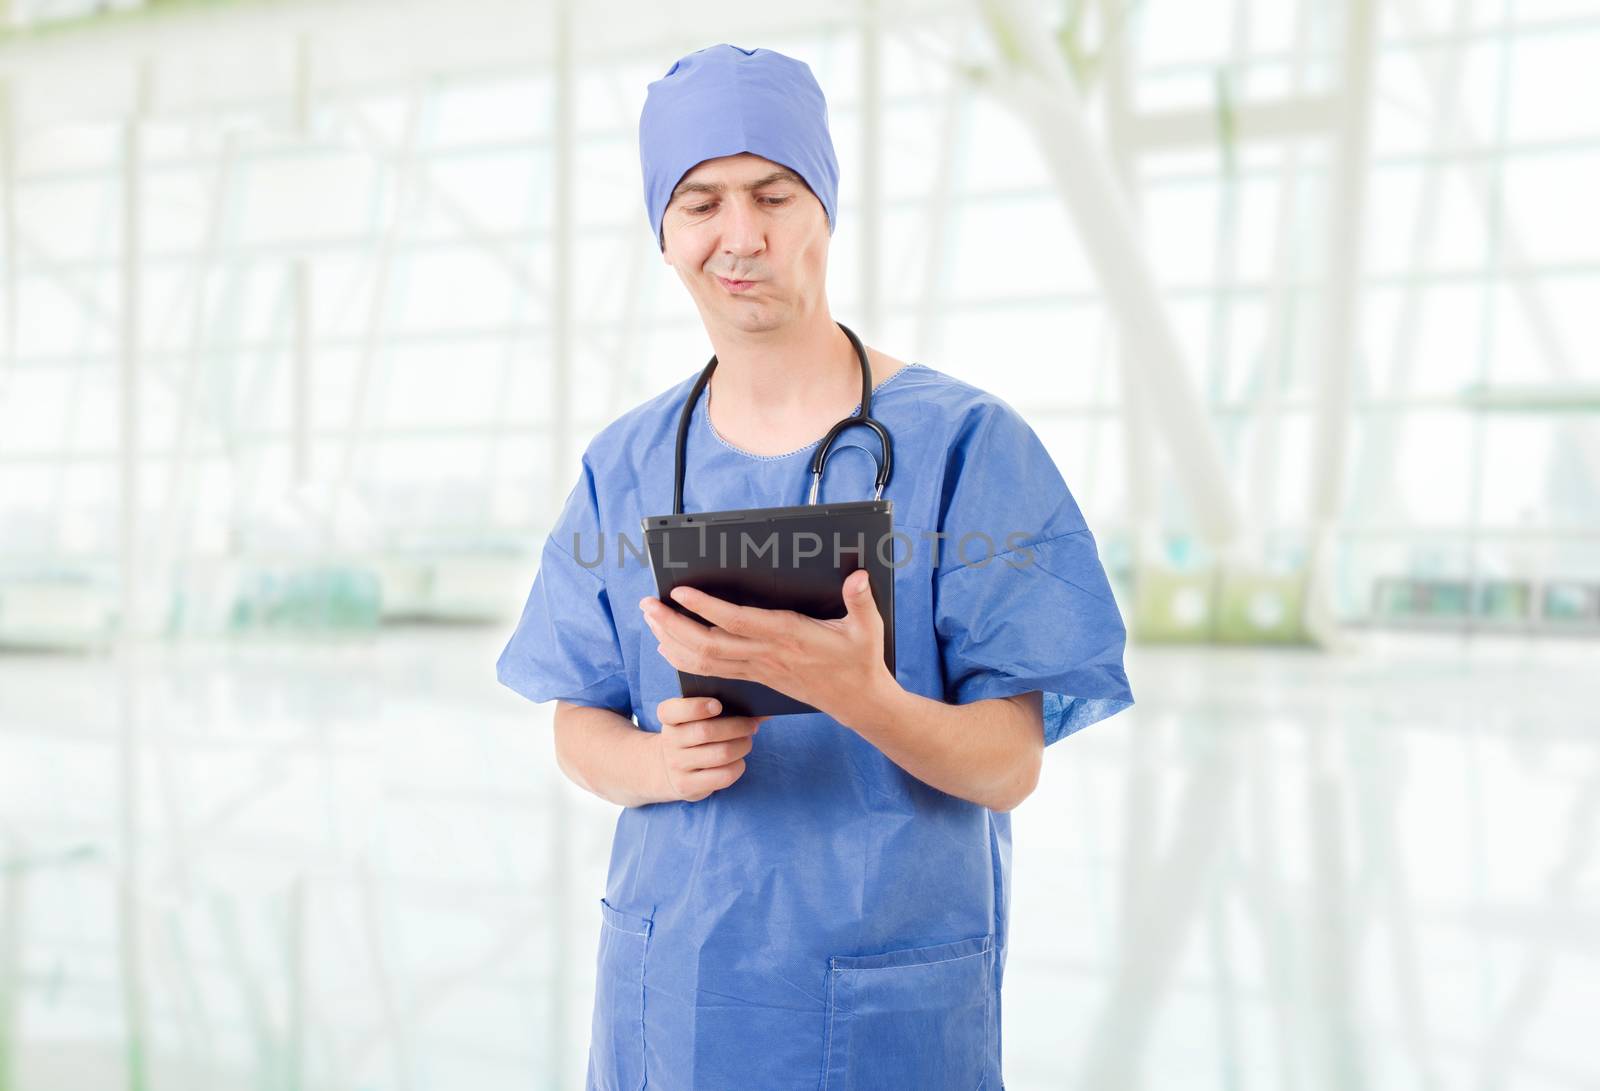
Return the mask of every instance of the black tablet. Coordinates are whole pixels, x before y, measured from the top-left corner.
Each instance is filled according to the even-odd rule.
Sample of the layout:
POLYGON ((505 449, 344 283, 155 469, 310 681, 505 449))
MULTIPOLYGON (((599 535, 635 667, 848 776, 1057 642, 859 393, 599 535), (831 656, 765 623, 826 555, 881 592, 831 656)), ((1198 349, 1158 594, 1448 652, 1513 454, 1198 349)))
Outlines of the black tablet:
MULTIPOLYGON (((895 670, 894 573, 896 557, 891 500, 872 500, 645 517, 641 523, 661 602, 704 624, 711 624, 669 597, 674 588, 685 585, 737 604, 770 609, 789 609, 820 619, 845 617, 842 583, 856 569, 867 569, 872 593, 884 621, 884 660, 891 673, 895 670)), ((756 682, 678 672, 684 697, 714 697, 722 703, 722 715, 764 716, 816 712, 813 707, 756 682)))

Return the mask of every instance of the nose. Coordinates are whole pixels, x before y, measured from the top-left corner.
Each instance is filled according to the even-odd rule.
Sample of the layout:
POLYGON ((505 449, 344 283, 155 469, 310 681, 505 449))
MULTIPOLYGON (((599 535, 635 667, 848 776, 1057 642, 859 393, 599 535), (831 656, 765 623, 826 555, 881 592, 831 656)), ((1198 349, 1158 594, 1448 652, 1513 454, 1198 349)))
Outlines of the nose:
POLYGON ((724 222, 722 246, 724 252, 731 255, 743 256, 758 253, 764 248, 764 228, 758 213, 747 200, 733 200, 727 203, 729 210, 724 222))

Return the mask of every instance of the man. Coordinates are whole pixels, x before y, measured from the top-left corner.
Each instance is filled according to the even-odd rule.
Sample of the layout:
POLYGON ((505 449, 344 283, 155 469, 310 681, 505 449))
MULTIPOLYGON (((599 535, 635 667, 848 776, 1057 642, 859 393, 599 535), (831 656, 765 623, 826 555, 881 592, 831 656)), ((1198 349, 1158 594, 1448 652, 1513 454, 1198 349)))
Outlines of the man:
MULTIPOLYGON (((650 567, 617 546, 619 533, 638 545, 640 517, 671 511, 677 421, 696 374, 626 414, 596 436, 550 540, 521 619, 498 664, 500 680, 536 702, 554 699, 557 761, 576 784, 621 806, 604 899, 588 1080, 590 1089, 920 1091, 1001 1087, 999 1026, 1010 889, 1010 811, 1035 788, 1044 746, 1133 703, 1122 663, 1124 631, 1089 529, 1040 441, 1008 404, 937 370, 868 348, 874 413, 896 440, 891 498, 896 526, 915 546, 895 567, 896 672, 884 667, 882 620, 862 572, 845 581, 842 619, 738 607, 686 588, 673 594, 707 626, 658 602, 650 567), (821 711, 759 719, 721 715, 716 702, 679 697, 677 671, 760 681, 821 711)), ((859 408, 862 372, 853 343, 829 313, 824 275, 837 206, 837 170, 822 93, 805 64, 772 51, 719 45, 686 56, 650 86, 639 129, 647 211, 663 255, 692 296, 719 362, 687 432, 684 512, 804 504, 810 455, 831 424, 859 408)), ((871 496, 876 441, 840 438, 828 463, 823 500, 871 496)))

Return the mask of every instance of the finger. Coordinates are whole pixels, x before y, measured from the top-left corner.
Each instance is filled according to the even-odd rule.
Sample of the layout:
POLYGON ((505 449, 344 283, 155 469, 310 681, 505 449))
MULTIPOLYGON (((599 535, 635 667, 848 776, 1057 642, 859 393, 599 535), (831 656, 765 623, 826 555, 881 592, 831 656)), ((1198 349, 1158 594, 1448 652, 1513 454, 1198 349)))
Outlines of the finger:
POLYGON ((669 737, 669 743, 684 748, 689 748, 701 744, 728 740, 753 735, 757 722, 748 717, 718 717, 677 725, 672 725, 673 729, 669 737))
POLYGON ((720 718, 715 721, 718 725, 727 724, 734 733, 733 737, 753 736, 759 729, 762 722, 770 717, 729 716, 720 718))
POLYGON ((690 587, 680 586, 669 592, 672 599, 726 632, 745 637, 768 635, 773 629, 775 611, 735 604, 690 587))
POLYGON ((747 679, 751 676, 746 661, 729 659, 699 652, 668 640, 657 644, 657 650, 670 665, 681 672, 714 678, 747 679))
POLYGON ((734 660, 748 659, 753 649, 746 639, 728 631, 703 624, 669 607, 655 606, 644 611, 645 621, 657 639, 665 643, 670 639, 698 654, 707 654, 734 660))
POLYGON ((747 765, 742 758, 733 762, 710 769, 693 771, 686 776, 696 787, 713 791, 725 788, 736 782, 745 771, 747 765))
POLYGON ((714 698, 688 697, 677 697, 662 700, 657 707, 657 719, 664 725, 676 725, 709 719, 718 715, 722 708, 721 703, 714 698))
POLYGON ((739 737, 685 748, 681 753, 682 768, 693 771, 720 767, 743 758, 750 753, 753 747, 753 740, 748 734, 739 737))

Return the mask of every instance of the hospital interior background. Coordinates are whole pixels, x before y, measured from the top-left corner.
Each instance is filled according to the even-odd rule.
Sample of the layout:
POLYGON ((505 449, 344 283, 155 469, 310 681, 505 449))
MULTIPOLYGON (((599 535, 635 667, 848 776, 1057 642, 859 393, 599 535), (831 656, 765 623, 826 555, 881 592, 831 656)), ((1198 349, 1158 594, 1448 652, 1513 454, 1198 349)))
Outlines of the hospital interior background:
POLYGON ((1048 446, 1092 527, 1127 624, 1134 708, 1049 748, 1040 789, 1017 810, 1003 1045, 1008 1089, 1583 1089, 1600 1085, 1600 686, 1600 2, 1584 0, 1114 0, 745 4, 8 0, 0 15, 0 1091, 490 1091, 581 1086, 613 807, 565 782, 552 757, 550 714, 495 683, 494 668, 589 437, 621 412, 703 366, 711 350, 690 298, 650 243, 635 131, 646 85, 683 53, 722 41, 805 59, 827 93, 843 178, 828 279, 832 311, 873 345, 991 389, 1020 410, 1048 446))

